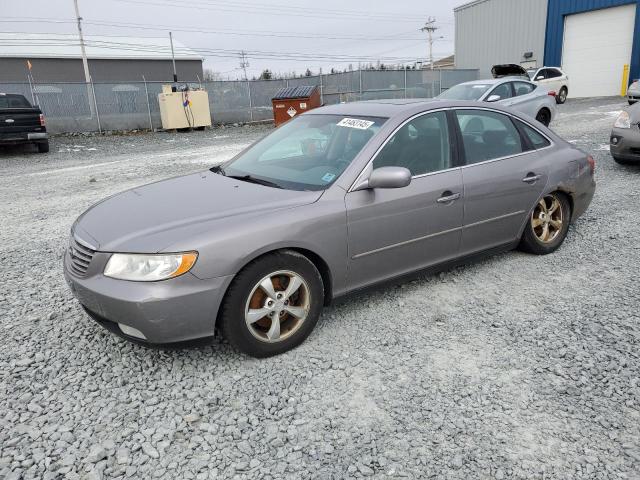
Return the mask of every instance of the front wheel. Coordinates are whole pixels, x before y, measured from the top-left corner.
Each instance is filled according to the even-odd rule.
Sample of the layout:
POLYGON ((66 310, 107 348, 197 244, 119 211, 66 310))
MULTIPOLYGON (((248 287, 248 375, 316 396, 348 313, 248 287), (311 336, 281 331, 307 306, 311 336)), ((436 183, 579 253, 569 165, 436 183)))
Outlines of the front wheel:
POLYGON ((562 87, 556 97, 556 103, 559 104, 563 104, 566 102, 568 94, 568 90, 566 87, 562 87))
POLYGON ((536 205, 531 213, 524 231, 520 244, 521 249, 533 254, 542 255, 551 253, 558 249, 565 239, 568 231, 570 222, 571 210, 567 197, 563 194, 558 192, 554 192, 543 196, 536 205))
POLYGON ((551 122, 551 116, 550 112, 546 109, 541 109, 538 113, 535 119, 546 127, 548 127, 551 122))
POLYGON ((308 337, 318 321, 324 301, 324 291, 322 277, 312 262, 302 255, 293 251, 283 251, 264 256, 251 263, 238 274, 228 291, 223 302, 220 319, 220 328, 223 335, 233 347, 251 356, 261 358, 276 355, 297 347, 308 337))

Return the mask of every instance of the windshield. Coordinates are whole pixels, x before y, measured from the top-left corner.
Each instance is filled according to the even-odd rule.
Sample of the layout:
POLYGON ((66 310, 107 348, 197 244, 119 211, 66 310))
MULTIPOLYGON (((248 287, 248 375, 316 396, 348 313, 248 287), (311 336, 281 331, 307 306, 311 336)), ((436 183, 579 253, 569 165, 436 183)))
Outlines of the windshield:
POLYGON ((336 180, 368 142, 379 130, 386 119, 374 117, 311 114, 296 117, 285 124, 231 161, 211 170, 227 176, 242 177, 246 180, 294 190, 324 190, 336 180))
POLYGON ((31 106, 24 96, 16 94, 0 94, 0 108, 31 108, 31 106))
POLYGON ((451 88, 440 94, 437 98, 453 100, 467 100, 474 101, 478 100, 491 88, 492 84, 460 84, 451 88))

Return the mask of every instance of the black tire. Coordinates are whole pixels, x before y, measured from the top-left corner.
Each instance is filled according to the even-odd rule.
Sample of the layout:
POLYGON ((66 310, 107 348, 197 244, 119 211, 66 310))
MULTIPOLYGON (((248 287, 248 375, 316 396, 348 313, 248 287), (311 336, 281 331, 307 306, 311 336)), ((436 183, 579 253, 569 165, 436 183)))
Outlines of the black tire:
POLYGON ((629 105, 633 105, 638 102, 636 101, 632 101, 630 100, 628 101, 629 105))
MULTIPOLYGON (((571 209, 569 201, 566 195, 560 192, 553 192, 544 196, 543 199, 556 198, 560 204, 562 216, 562 224, 557 234, 551 241, 545 242, 540 240, 534 229, 533 222, 534 216, 538 210, 538 203, 534 207, 530 213, 520 242, 519 248, 526 252, 538 255, 544 255, 552 253, 560 247, 565 240, 570 225, 571 215, 571 209)), ((547 200, 547 205, 551 205, 551 201, 547 200)))
POLYGON ((562 87, 556 96, 556 103, 559 104, 564 104, 566 101, 568 93, 568 89, 566 87, 562 87))
POLYGON ((36 144, 39 153, 48 153, 50 149, 49 142, 48 140, 44 142, 39 142, 36 144))
POLYGON ((536 120, 542 124, 546 127, 550 126, 551 120, 551 115, 548 109, 544 108, 537 113, 536 120))
MULTIPOLYGON (((237 275, 226 294, 222 304, 219 319, 219 327, 222 334, 234 348, 252 357, 261 358, 277 355, 297 347, 307 338, 315 326, 320 316, 324 302, 324 288, 322 278, 316 267, 308 258, 297 252, 285 250, 266 255, 257 259, 249 264, 237 275), (250 329, 245 320, 245 311, 255 288, 261 280, 275 272, 279 272, 284 270, 293 272, 304 280, 309 291, 308 312, 305 318, 293 332, 281 340, 270 342, 258 339, 250 329)), ((269 320, 266 316, 263 320, 269 320)))
POLYGON ((613 158, 615 162, 621 165, 627 165, 632 162, 630 162, 626 160, 621 158, 614 155, 612 155, 613 158))

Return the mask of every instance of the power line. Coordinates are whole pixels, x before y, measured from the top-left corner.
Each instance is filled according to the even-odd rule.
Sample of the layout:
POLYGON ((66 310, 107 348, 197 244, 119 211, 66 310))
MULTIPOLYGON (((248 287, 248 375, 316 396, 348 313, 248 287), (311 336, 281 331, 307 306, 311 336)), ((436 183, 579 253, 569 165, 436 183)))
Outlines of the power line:
MULTIPOLYGON (((337 62, 355 62, 359 61, 366 62, 381 61, 389 63, 401 63, 415 60, 415 57, 384 57, 354 56, 338 56, 324 55, 320 56, 312 54, 289 54, 282 52, 256 53, 247 52, 245 53, 256 59, 268 60, 297 61, 326 63, 337 62)), ((158 47, 150 48, 137 47, 133 46, 111 45, 100 44, 94 45, 87 42, 87 46, 93 46, 101 48, 99 49, 122 51, 145 54, 154 53, 162 53, 166 58, 170 58, 170 51, 166 50, 158 51, 158 47)), ((196 52, 200 57, 223 58, 237 58, 240 52, 236 51, 230 52, 200 49, 196 52)), ((45 42, 38 44, 12 44, 8 46, 79 46, 79 43, 58 43, 45 42)), ((188 54, 194 52, 182 52, 178 51, 177 54, 188 54)))
MULTIPOLYGON (((316 34, 308 32, 293 32, 287 33, 281 32, 223 29, 212 30, 193 27, 184 27, 169 25, 163 25, 143 24, 123 22, 115 22, 93 21, 84 20, 84 25, 103 26, 124 29, 158 31, 165 32, 170 30, 179 32, 221 35, 246 36, 263 36, 281 38, 302 38, 324 40, 354 40, 377 41, 413 41, 419 39, 416 37, 402 37, 408 32, 400 34, 391 34, 387 36, 343 35, 330 35, 316 34)), ((0 19, 0 23, 75 23, 75 21, 42 19, 33 18, 33 20, 6 20, 0 19)))
MULTIPOLYGON (((386 16, 369 16, 365 14, 352 14, 346 15, 336 11, 336 14, 316 14, 299 11, 299 13, 290 9, 286 12, 278 12, 271 9, 264 9, 264 7, 256 7, 247 4, 246 8, 227 6, 226 2, 220 6, 214 6, 208 3, 203 4, 193 1, 188 4, 193 7, 196 6, 200 10, 209 10, 218 12, 222 11, 229 12, 240 12, 250 14, 269 15, 281 17, 284 16, 294 16, 308 18, 312 17, 336 20, 344 19, 347 17, 372 20, 394 22, 415 22, 415 18, 394 18, 386 16)), ((168 0, 163 2, 159 2, 151 0, 113 0, 122 3, 152 6, 185 8, 185 4, 177 2, 177 0, 168 0)))
MULTIPOLYGON (((415 21, 415 15, 400 15, 395 12, 372 12, 366 13, 361 10, 329 9, 325 9, 309 7, 304 7, 305 14, 315 12, 323 14, 346 16, 355 16, 359 18, 366 16, 371 16, 389 18, 399 18, 412 21, 415 21)), ((211 5, 237 6, 238 7, 248 7, 253 9, 257 7, 269 9, 270 11, 277 10, 284 10, 286 13, 291 11, 291 5, 283 4, 263 3, 250 1, 236 0, 195 0, 191 3, 211 5)))

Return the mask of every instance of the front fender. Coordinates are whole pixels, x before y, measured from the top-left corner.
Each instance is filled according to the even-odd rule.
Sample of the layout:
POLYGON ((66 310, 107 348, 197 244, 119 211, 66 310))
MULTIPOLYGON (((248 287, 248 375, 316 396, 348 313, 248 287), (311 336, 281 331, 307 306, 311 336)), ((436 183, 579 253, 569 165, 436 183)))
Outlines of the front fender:
POLYGON ((347 229, 344 202, 341 197, 334 200, 324 200, 311 204, 259 216, 228 218, 203 232, 198 233, 168 247, 166 251, 198 250, 199 257, 191 272, 199 278, 204 279, 235 275, 246 265, 260 256, 276 250, 285 249, 308 250, 321 259, 328 267, 334 289, 343 289, 346 276, 347 252, 347 229))

